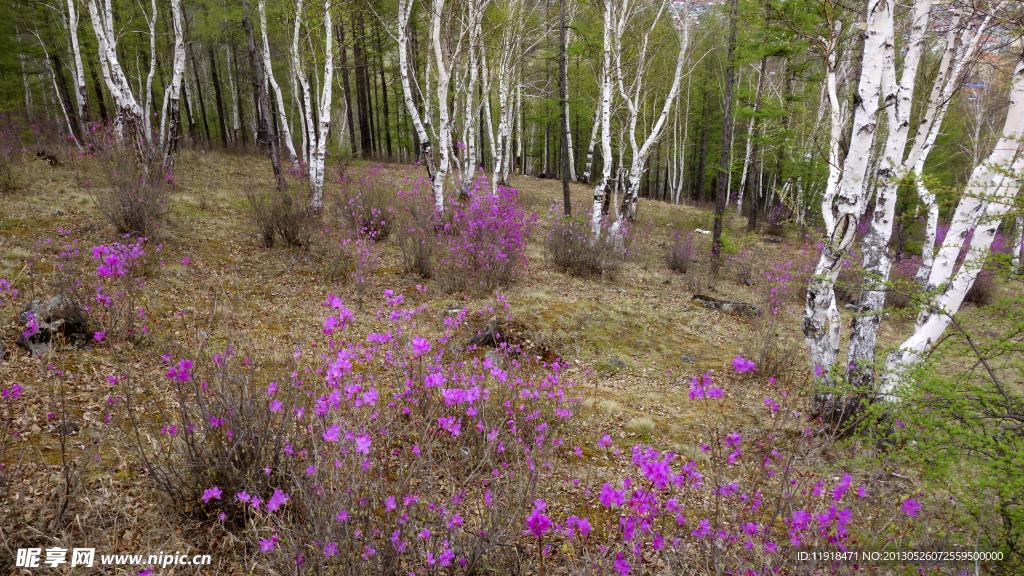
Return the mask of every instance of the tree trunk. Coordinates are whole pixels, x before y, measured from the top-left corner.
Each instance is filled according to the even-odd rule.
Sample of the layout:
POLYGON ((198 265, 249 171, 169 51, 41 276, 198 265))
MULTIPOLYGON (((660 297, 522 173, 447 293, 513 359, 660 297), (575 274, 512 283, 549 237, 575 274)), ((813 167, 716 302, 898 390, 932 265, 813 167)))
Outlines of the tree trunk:
POLYGON ((69 16, 68 24, 73 57, 75 66, 74 73, 75 94, 77 106, 77 112, 83 135, 88 137, 86 124, 90 123, 87 90, 83 63, 78 34, 78 14, 75 0, 67 0, 69 16))
POLYGON ((276 100, 281 132, 286 147, 292 161, 296 162, 298 158, 295 150, 280 88, 274 76, 269 46, 264 0, 259 0, 258 9, 260 17, 261 32, 263 47, 263 66, 269 85, 273 90, 276 100))
POLYGON ((434 164, 430 139, 416 103, 410 80, 410 72, 411 64, 408 57, 408 24, 413 0, 399 0, 398 43, 400 77, 403 89, 404 100, 407 112, 412 122, 419 145, 417 152, 419 161, 423 161, 426 165, 428 177, 433 178, 436 171, 434 164))
POLYGON ((259 127, 257 132, 262 139, 260 143, 266 147, 272 163, 272 167, 278 190, 285 190, 285 181, 281 169, 278 142, 273 126, 272 114, 267 91, 267 85, 262 66, 258 53, 250 19, 246 15, 242 24, 247 37, 251 65, 254 71, 253 80, 253 88, 258 105, 258 115, 259 127))
POLYGON ((185 63, 185 51, 183 21, 181 6, 181 0, 171 0, 172 20, 174 39, 174 52, 171 84, 166 94, 168 123, 168 135, 163 152, 163 163, 170 169, 173 165, 173 156, 178 148, 181 135, 181 122, 179 106, 185 63))
POLYGON ((207 145, 209 147, 211 139, 211 134, 206 112, 202 88, 198 72, 198 66, 195 57, 195 52, 193 48, 191 56, 193 79, 197 92, 203 124, 207 145))
POLYGON ((730 16, 730 34, 728 48, 728 64, 726 70, 726 78, 722 146, 720 157, 715 205, 711 254, 711 269, 713 275, 717 275, 721 257, 721 238, 724 214, 727 206, 728 196, 728 182, 731 178, 729 167, 729 160, 732 125, 732 109, 733 91, 735 79, 735 52, 737 29, 738 0, 732 0, 730 16))
POLYGON ((332 90, 333 84, 333 29, 330 10, 331 0, 325 0, 323 17, 324 21, 325 47, 324 72, 322 88, 319 103, 319 133, 317 139, 317 146, 311 162, 310 171, 310 180, 313 197, 311 207, 312 211, 319 212, 323 206, 322 195, 324 183, 326 147, 331 121, 332 90))
POLYGON ((216 65, 214 49, 211 44, 209 48, 209 55, 212 80, 215 91, 215 99, 217 107, 218 120, 222 145, 226 149, 228 144, 227 137, 227 130, 225 121, 224 106, 223 107, 220 85, 216 65))
POLYGON ((868 232, 862 242, 863 266, 865 272, 860 297, 851 327, 847 377, 850 384, 870 394, 874 381, 874 357, 891 262, 888 251, 894 225, 898 189, 900 182, 907 172, 904 168, 904 153, 909 134, 912 103, 918 66, 922 58, 931 0, 917 0, 914 6, 912 26, 909 41, 903 61, 903 70, 898 84, 895 75, 896 57, 894 47, 888 44, 885 49, 886 85, 882 96, 887 103, 888 124, 886 141, 878 177, 879 183, 875 198, 875 206, 868 232))
POLYGON ((885 47, 893 42, 893 17, 891 4, 882 0, 869 0, 867 6, 863 68, 857 87, 857 106, 854 113, 849 152, 844 162, 838 194, 826 191, 827 206, 823 201, 822 211, 828 225, 826 241, 808 286, 803 324, 803 331, 815 371, 815 379, 820 388, 815 397, 812 412, 820 414, 832 414, 844 408, 836 405, 836 397, 825 390, 834 380, 830 373, 837 361, 840 341, 840 318, 835 300, 834 285, 844 258, 855 238, 857 222, 864 203, 864 180, 868 166, 869 156, 877 129, 885 47), (831 197, 836 197, 838 217, 832 218, 831 197))
POLYGON ((346 118, 348 130, 350 137, 351 152, 354 154, 355 150, 354 142, 355 132, 349 73, 344 25, 343 21, 336 24, 339 46, 340 66, 342 74, 342 80, 344 91, 346 107, 346 118))
POLYGON ((365 60, 360 40, 361 30, 361 19, 358 13, 354 13, 351 23, 353 31, 353 52, 359 117, 360 147, 362 158, 368 158, 372 157, 373 147, 369 114, 369 106, 364 72, 365 60))
POLYGON ((381 101, 383 108, 383 117, 382 122, 386 145, 386 156, 389 160, 393 158, 392 142, 389 117, 390 115, 384 61, 384 52, 381 43, 380 31, 378 27, 375 37, 375 43, 380 65, 379 71, 381 90, 381 101))
POLYGON ((559 85, 562 117, 561 121, 560 156, 564 211, 566 216, 571 215, 570 170, 569 147, 568 86, 567 57, 566 18, 565 0, 560 0, 560 36, 559 73, 559 85))

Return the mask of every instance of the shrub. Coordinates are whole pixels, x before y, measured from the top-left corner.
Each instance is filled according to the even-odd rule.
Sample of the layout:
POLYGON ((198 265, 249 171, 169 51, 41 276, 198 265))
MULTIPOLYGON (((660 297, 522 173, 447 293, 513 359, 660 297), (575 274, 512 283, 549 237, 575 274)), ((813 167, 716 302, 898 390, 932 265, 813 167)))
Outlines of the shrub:
POLYGON ((628 241, 628 232, 624 227, 615 232, 612 228, 612 221, 603 218, 596 236, 586 206, 574 206, 573 212, 580 215, 565 217, 559 206, 552 206, 549 218, 551 225, 545 240, 545 247, 548 258, 559 268, 570 275, 582 277, 602 275, 614 280, 626 258, 626 245, 628 241))
POLYGON ((489 193, 486 179, 477 180, 476 192, 470 192, 465 200, 451 204, 446 219, 439 233, 434 272, 439 288, 444 292, 473 291, 485 292, 514 281, 522 275, 528 264, 525 251, 528 236, 537 221, 536 213, 528 214, 519 203, 518 192, 514 189, 499 186, 494 194, 489 193))
POLYGON ((785 224, 792 216, 791 212, 784 204, 780 204, 769 210, 765 217, 766 227, 765 232, 769 235, 782 237, 786 234, 785 224))
POLYGON ((342 191, 336 207, 351 233, 370 238, 377 242, 385 241, 391 234, 394 222, 394 215, 389 191, 383 180, 384 171, 379 165, 373 169, 357 183, 350 182, 344 177, 338 181, 342 184, 342 191))
POLYGON ((6 194, 18 189, 18 181, 16 172, 14 170, 8 157, 0 158, 0 194, 6 194))
POLYGON ((397 196, 399 206, 395 231, 397 241, 402 255, 403 267, 406 272, 414 272, 426 279, 433 277, 433 256, 437 245, 436 238, 437 219, 435 207, 430 194, 429 181, 421 178, 413 183, 409 191, 399 190, 397 196))
POLYGON ((114 227, 119 234, 128 234, 134 237, 146 237, 155 241, 167 217, 172 192, 171 175, 165 172, 158 162, 139 163, 130 151, 118 150, 108 155, 104 168, 108 173, 108 186, 90 189, 92 196, 99 210, 114 227))
POLYGON ((248 188, 245 192, 250 220, 256 228, 261 244, 268 248, 275 244, 275 239, 290 247, 308 247, 311 243, 315 216, 299 201, 286 192, 265 192, 258 189, 248 188))
POLYGON ((512 573, 523 525, 536 489, 549 472, 574 401, 557 365, 545 365, 506 355, 503 369, 491 359, 480 360, 450 339, 468 312, 448 320, 445 334, 428 340, 415 331, 417 310, 401 308, 403 297, 388 293, 388 305, 379 312, 392 319, 389 330, 344 342, 343 338, 354 315, 339 298, 329 295, 323 331, 333 338, 313 355, 302 350, 277 364, 259 356, 259 351, 234 341, 215 351, 195 347, 187 357, 165 355, 166 377, 162 383, 124 377, 115 390, 130 403, 119 423, 130 431, 148 473, 183 513, 228 527, 259 553, 256 561, 281 573, 293 572, 298 561, 310 573, 393 574, 441 568, 512 573), (152 415, 139 410, 150 394, 162 396, 169 387, 176 402, 152 415))
POLYGON ((666 257, 666 262, 670 270, 686 274, 695 261, 697 254, 692 233, 688 233, 681 235, 676 231, 673 242, 668 249, 666 257))

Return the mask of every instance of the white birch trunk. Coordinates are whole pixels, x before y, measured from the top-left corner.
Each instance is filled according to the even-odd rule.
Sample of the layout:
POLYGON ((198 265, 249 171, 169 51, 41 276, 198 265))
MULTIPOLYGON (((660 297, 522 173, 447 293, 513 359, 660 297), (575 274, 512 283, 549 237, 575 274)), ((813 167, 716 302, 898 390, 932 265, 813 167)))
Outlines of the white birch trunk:
POLYGON ((883 98, 887 104, 888 129, 877 178, 878 186, 869 230, 862 243, 864 277, 857 312, 852 323, 848 356, 848 382, 863 389, 870 389, 874 381, 874 357, 891 262, 888 252, 888 246, 893 232, 899 183, 908 171, 903 159, 910 128, 910 115, 918 68, 923 52, 925 37, 932 0, 916 0, 913 7, 910 36, 899 81, 897 83, 895 47, 891 44, 884 46, 883 98))
POLYGON ((736 209, 739 214, 742 210, 743 198, 750 164, 753 140, 751 137, 754 125, 754 119, 752 118, 748 125, 746 146, 740 183, 736 209))
MULTIPOLYGON (((908 159, 912 167, 918 194, 927 211, 922 252, 922 264, 914 279, 922 286, 926 285, 935 257, 935 248, 939 211, 935 196, 922 181, 924 166, 940 132, 943 121, 954 93, 960 84, 960 78, 966 65, 977 55, 980 45, 980 40, 985 33, 995 11, 989 13, 965 45, 958 45, 960 24, 962 20, 962 9, 957 9, 947 32, 946 45, 924 115, 908 159)), ((1001 8, 1005 1, 995 9, 1001 8)))
POLYGON ((225 46, 229 89, 230 89, 232 114, 232 138, 236 145, 239 138, 240 122, 240 112, 239 114, 240 98, 234 76, 232 58, 233 54, 229 47, 225 46))
POLYGON ((181 0, 171 0, 172 22, 174 37, 174 52, 171 84, 165 94, 165 113, 169 127, 169 137, 164 145, 163 140, 163 133, 161 133, 161 147, 163 151, 163 162, 166 167, 171 165, 174 152, 177 148, 181 135, 181 127, 179 107, 186 58, 181 0))
POLYGON ((114 102, 116 116, 129 132, 139 155, 144 156, 150 144, 149 134, 144 128, 144 111, 133 94, 129 80, 118 60, 116 49, 116 37, 113 30, 113 13, 109 0, 104 4, 102 14, 95 0, 87 0, 93 27, 97 40, 103 79, 114 102))
POLYGON ((595 239, 599 235, 602 215, 602 205, 612 167, 611 134, 610 120, 612 97, 612 43, 614 14, 614 4, 613 0, 608 0, 604 4, 603 29, 602 68, 600 86, 600 120, 602 155, 602 171, 594 190, 592 213, 592 222, 593 232, 595 239))
POLYGON ((594 157, 594 152, 600 128, 601 128, 602 106, 599 104, 595 109, 594 120, 592 126, 592 131, 589 143, 583 179, 583 183, 590 183, 594 157))
POLYGON ((73 58, 75 66, 74 73, 75 93, 78 115, 82 130, 83 137, 87 137, 88 101, 84 70, 78 35, 78 24, 79 20, 75 0, 68 0, 69 21, 69 32, 73 58))
POLYGON ((333 76, 333 29, 330 8, 332 0, 324 0, 324 22, 325 44, 324 74, 319 104, 319 131, 310 169, 310 177, 313 196, 311 208, 318 213, 323 207, 322 195, 324 183, 326 146, 331 124, 331 115, 333 76))
MULTIPOLYGON (((826 371, 833 368, 838 358, 840 326, 835 300, 834 285, 844 258, 855 238, 857 221, 864 202, 864 181, 868 167, 868 152, 872 147, 877 126, 880 95, 886 47, 892 44, 894 35, 892 5, 885 0, 868 0, 867 7, 862 72, 857 88, 860 98, 854 114, 850 151, 846 158, 840 179, 831 193, 827 190, 822 206, 822 214, 826 223, 826 241, 808 286, 803 323, 803 331, 819 385, 828 385, 832 380, 826 371), (839 214, 833 219, 834 208, 839 214)), ((815 394, 814 412, 830 411, 833 399, 829 394, 815 394)), ((838 41, 833 30, 828 45, 830 54, 838 41)), ((836 145, 834 123, 838 102, 833 102, 833 149, 836 145)), ((835 91, 830 90, 830 101, 835 91)))
POLYGON ((886 361, 881 392, 887 399, 894 400, 910 368, 920 360, 931 345, 938 342, 983 267, 1002 218, 1009 210, 1021 184, 1017 177, 1024 168, 1021 140, 1024 135, 1024 53, 1016 64, 1011 90, 1009 106, 1001 137, 984 163, 975 167, 963 197, 957 207, 948 233, 936 257, 926 286, 934 295, 918 316, 914 333, 889 355, 886 361), (965 258, 957 269, 957 257, 969 235, 971 239, 965 258))
MULTIPOLYGON (((268 83, 274 91, 276 98, 283 140, 293 162, 298 162, 298 157, 293 144, 288 120, 281 91, 273 73, 269 46, 265 10, 265 0, 259 0, 258 7, 263 45, 263 56, 265 72, 268 83)), ((301 13, 301 0, 298 5, 297 14, 301 13)))
MULTIPOLYGON (((637 147, 636 128, 641 101, 642 87, 644 81, 642 68, 637 71, 634 87, 631 94, 624 89, 621 72, 621 35, 625 25, 624 21, 618 28, 615 44, 616 51, 617 78, 621 94, 629 110, 628 135, 632 156, 616 227, 623 219, 634 220, 640 181, 648 157, 661 136, 675 99, 679 92, 684 64, 688 48, 689 34, 689 26, 684 24, 681 31, 681 40, 672 84, 666 98, 659 116, 643 144, 637 147)), ((642 63, 649 36, 653 30, 653 26, 643 38, 640 52, 642 63)), ((683 13, 689 14, 689 1, 683 13)), ((661 10, 665 9, 663 2, 661 10)), ((657 14, 660 19, 661 11, 657 14)))
POLYGON ((153 132, 152 127, 152 84, 156 69, 156 48, 155 33, 157 13, 156 0, 151 0, 152 17, 147 18, 150 36, 150 68, 147 76, 144 99, 145 103, 144 108, 144 126, 147 141, 151 141, 153 132))

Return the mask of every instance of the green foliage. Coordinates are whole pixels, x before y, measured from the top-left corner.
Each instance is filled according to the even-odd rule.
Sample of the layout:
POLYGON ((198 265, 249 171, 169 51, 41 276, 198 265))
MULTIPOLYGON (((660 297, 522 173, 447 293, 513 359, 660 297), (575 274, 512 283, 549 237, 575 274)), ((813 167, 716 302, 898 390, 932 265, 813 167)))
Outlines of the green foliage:
POLYGON ((893 439, 900 448, 894 455, 911 469, 919 469, 928 490, 936 500, 951 498, 959 514, 957 519, 961 533, 977 535, 977 546, 982 550, 1000 550, 1013 560, 1007 566, 1024 566, 1024 385, 1024 357, 1019 353, 1024 332, 1024 297, 1017 295, 998 302, 991 317, 992 326, 972 328, 955 323, 949 335, 931 356, 912 373, 902 401, 892 415, 893 439), (966 366, 962 358, 973 359, 966 366))

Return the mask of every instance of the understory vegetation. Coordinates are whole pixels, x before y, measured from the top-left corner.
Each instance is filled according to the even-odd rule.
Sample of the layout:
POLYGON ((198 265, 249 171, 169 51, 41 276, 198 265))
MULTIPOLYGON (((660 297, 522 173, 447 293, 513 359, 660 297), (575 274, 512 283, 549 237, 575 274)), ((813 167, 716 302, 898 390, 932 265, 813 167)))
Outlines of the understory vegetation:
MULTIPOLYGON (((488 182, 434 214, 428 183, 414 167, 335 163, 321 212, 311 211, 303 177, 288 175, 288 201, 270 182, 245 173, 255 157, 185 152, 162 193, 167 209, 150 215, 156 239, 120 231, 102 198, 119 187, 117 155, 69 153, 58 167, 15 160, 28 190, 4 197, 1 302, 6 327, 2 371, 3 544, 9 552, 34 545, 129 550, 171 549, 212 554, 219 573, 244 565, 262 572, 351 573, 825 573, 847 571, 843 563, 801 561, 800 551, 984 551, 988 573, 1011 574, 1021 563, 1020 407, 1019 300, 1007 259, 992 258, 990 296, 959 315, 957 328, 915 373, 913 392, 897 405, 879 404, 861 413, 856 424, 833 428, 811 411, 812 373, 796 324, 819 245, 788 227, 781 245, 744 232, 745 221, 726 221, 735 248, 714 276, 701 233, 711 215, 688 205, 649 212, 621 235, 593 240, 590 222, 549 207, 557 188, 520 177, 491 195, 488 182), (73 334, 42 312, 21 325, 16 317, 31 301, 64 295, 82 314, 73 334), (30 212, 34 198, 54 203, 62 217, 30 212), (48 344, 26 353, 14 343, 21 336, 48 344), (752 307, 713 307, 693 295, 752 307), (292 242, 282 226, 302 230, 303 241, 292 242)), ((886 309, 907 326, 919 301, 911 264, 899 260, 886 309)), ((915 569, 913 562, 889 562, 860 560, 860 570, 915 569)), ((973 561, 948 560, 945 569, 972 569, 973 561)))

